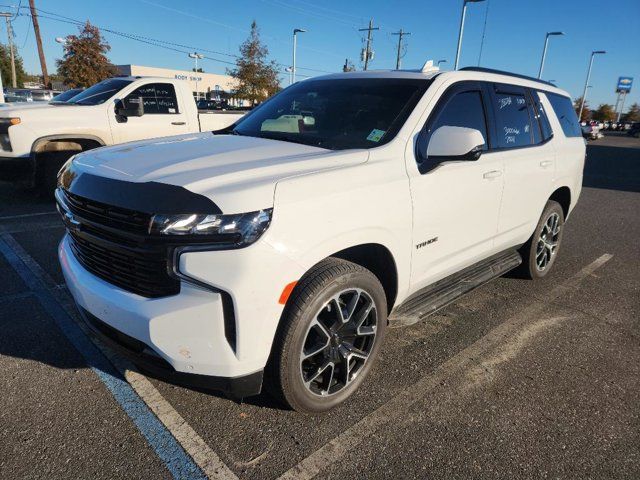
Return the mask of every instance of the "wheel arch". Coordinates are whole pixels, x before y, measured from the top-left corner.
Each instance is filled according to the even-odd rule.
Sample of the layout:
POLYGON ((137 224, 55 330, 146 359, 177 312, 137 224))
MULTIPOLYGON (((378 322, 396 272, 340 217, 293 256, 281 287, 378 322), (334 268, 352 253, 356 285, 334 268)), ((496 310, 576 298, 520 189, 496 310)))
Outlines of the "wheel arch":
POLYGON ((550 195, 549 200, 555 201, 561 205, 565 219, 568 217, 570 211, 571 203, 571 192, 570 188, 566 186, 563 186, 558 188, 550 195))
POLYGON ((97 136, 88 134, 59 134, 40 137, 33 142, 31 149, 32 154, 36 155, 40 153, 52 151, 71 151, 78 150, 82 151, 107 145, 102 138, 97 136))

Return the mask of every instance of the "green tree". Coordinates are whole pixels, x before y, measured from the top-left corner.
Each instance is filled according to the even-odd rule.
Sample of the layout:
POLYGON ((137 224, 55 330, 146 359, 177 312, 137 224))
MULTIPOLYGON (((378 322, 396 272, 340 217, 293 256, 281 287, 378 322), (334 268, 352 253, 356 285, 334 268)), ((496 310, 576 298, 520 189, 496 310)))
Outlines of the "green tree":
POLYGON ((79 87, 88 87, 115 74, 116 70, 105 55, 111 48, 103 38, 98 28, 87 22, 80 30, 79 35, 70 35, 66 37, 66 42, 64 46, 64 57, 56 61, 59 73, 64 79, 64 84, 72 88, 79 87))
POLYGON ((612 106, 607 104, 601 104, 596 111, 593 112, 592 117, 593 119, 601 122, 610 121, 614 121, 616 118, 616 114, 612 106))
POLYGON ((261 42, 257 25, 253 20, 249 37, 240 47, 240 56, 236 62, 236 68, 226 71, 239 81, 234 94, 236 98, 248 100, 253 104, 259 103, 274 94, 280 89, 278 77, 278 70, 276 62, 268 59, 268 48, 261 42))
POLYGON ((640 105, 637 103, 633 103, 630 107, 628 111, 621 118, 621 120, 625 122, 640 122, 640 105))
MULTIPOLYGON (((583 121, 588 121, 591 117, 591 111, 589 108, 588 103, 589 102, 585 101, 583 109, 582 116, 579 120, 582 122, 583 121)), ((573 106, 577 116, 578 115, 579 115, 580 108, 582 100, 582 97, 578 97, 574 102, 573 106)))
MULTIPOLYGON (((12 87, 11 60, 9 47, 4 44, 0 43, 0 66, 2 77, 2 82, 4 87, 12 87)), ((14 51, 16 74, 16 79, 17 87, 22 88, 27 78, 27 74, 24 70, 22 58, 17 53, 14 46, 14 51)))

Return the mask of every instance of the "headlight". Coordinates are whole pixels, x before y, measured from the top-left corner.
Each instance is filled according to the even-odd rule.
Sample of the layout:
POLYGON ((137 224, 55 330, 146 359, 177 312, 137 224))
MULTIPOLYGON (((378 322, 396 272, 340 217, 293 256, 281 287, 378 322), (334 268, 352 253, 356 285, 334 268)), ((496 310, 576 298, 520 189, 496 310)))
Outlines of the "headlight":
POLYGON ((153 215, 150 225, 150 234, 172 236, 192 236, 200 241, 204 240, 233 247, 241 247, 249 245, 257 240, 270 225, 272 214, 272 208, 248 213, 227 215, 219 214, 189 214, 167 215, 153 215))
POLYGON ((60 169, 57 174, 57 185, 59 186, 65 183, 64 180, 64 176, 65 174, 68 170, 77 154, 74 155, 72 155, 68 160, 67 159, 60 169))

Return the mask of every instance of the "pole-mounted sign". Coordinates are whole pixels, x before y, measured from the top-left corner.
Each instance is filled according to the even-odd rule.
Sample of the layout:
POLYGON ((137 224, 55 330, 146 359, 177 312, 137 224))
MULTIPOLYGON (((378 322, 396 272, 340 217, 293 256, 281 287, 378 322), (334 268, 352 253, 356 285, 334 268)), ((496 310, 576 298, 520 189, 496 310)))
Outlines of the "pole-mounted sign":
POLYGON ((619 77, 618 80, 616 89, 616 93, 629 93, 631 89, 633 81, 633 77, 619 77))

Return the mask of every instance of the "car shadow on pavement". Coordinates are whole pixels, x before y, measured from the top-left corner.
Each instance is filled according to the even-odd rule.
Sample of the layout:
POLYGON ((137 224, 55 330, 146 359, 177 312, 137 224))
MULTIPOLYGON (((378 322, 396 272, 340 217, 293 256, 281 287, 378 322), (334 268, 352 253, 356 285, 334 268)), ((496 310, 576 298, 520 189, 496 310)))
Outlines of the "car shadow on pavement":
POLYGON ((640 148, 588 144, 585 164, 583 183, 584 187, 636 192, 640 192, 640 148))

